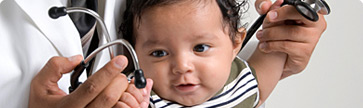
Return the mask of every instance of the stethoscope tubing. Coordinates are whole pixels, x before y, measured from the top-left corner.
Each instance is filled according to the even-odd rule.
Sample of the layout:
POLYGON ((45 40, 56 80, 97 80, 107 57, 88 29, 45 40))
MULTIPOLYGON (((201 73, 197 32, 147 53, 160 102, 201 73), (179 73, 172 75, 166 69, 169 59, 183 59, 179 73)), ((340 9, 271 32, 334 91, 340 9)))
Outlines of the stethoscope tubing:
POLYGON ((244 47, 252 37, 254 34, 262 24, 264 19, 265 19, 266 15, 266 14, 262 15, 261 15, 250 28, 251 29, 248 29, 246 36, 242 44, 241 51, 244 47))
MULTIPOLYGON (((295 7, 301 15, 302 15, 306 18, 314 22, 319 20, 319 17, 316 11, 315 11, 307 4, 303 2, 296 0, 284 0, 284 3, 280 6, 286 5, 286 4, 295 6, 295 7), (312 18, 311 18, 303 13, 304 12, 299 9, 298 9, 297 5, 303 6, 313 15, 312 18)), ((258 29, 262 24, 264 19, 265 19, 266 15, 267 14, 263 14, 256 20, 247 32, 246 36, 242 44, 242 46, 240 50, 241 51, 258 29)), ((324 6, 327 10, 326 10, 327 12, 321 14, 326 14, 326 15, 330 13, 330 8, 327 3, 323 0, 319 0, 324 6)))
MULTIPOLYGON (((130 53, 132 57, 132 59, 134 63, 134 67, 136 71, 136 72, 141 71, 142 71, 139 65, 139 62, 136 53, 133 49, 130 43, 127 41, 123 39, 118 39, 111 42, 105 44, 101 46, 96 49, 88 56, 76 67, 71 75, 71 86, 69 89, 70 92, 74 91, 81 83, 79 82, 79 78, 82 73, 87 66, 88 68, 88 64, 90 60, 94 58, 97 54, 106 48, 108 48, 113 45, 120 44, 125 46, 130 53)), ((142 86, 137 86, 138 88, 142 88, 145 86, 141 84, 137 84, 142 86)), ((87 75, 87 76, 91 76, 92 73, 90 71, 87 75)), ((139 81, 141 79, 137 79, 134 81, 139 81)), ((140 74, 138 74, 140 77, 141 72, 140 74)), ((144 80, 143 78, 142 80, 144 80)), ((136 85, 136 82, 135 83, 136 85)))
MULTIPOLYGON (((146 85, 146 80, 143 74, 143 72, 139 65, 139 62, 136 53, 131 44, 127 41, 123 39, 118 39, 111 42, 111 39, 106 26, 102 19, 97 13, 92 10, 86 8, 78 7, 52 7, 49 11, 49 13, 48 13, 51 18, 56 19, 67 14, 71 13, 75 13, 77 12, 89 14, 95 18, 101 27, 102 29, 103 34, 106 39, 107 43, 101 46, 96 49, 88 56, 76 67, 71 75, 71 85, 69 88, 69 92, 71 92, 75 90, 80 84, 82 84, 83 83, 79 82, 79 78, 82 73, 86 67, 88 67, 90 60, 91 60, 100 52, 106 48, 110 49, 109 50, 111 60, 114 56, 113 52, 112 45, 121 44, 126 47, 130 54, 131 54, 135 70, 133 74, 134 74, 135 78, 135 86, 138 88, 144 88, 146 85)), ((92 72, 87 72, 87 77, 91 76, 92 72)), ((99 38, 102 39, 102 37, 99 38)))
POLYGON ((124 45, 131 54, 134 65, 135 70, 136 69, 140 69, 138 58, 137 59, 136 53, 133 49, 130 43, 127 41, 123 39, 119 39, 115 40, 111 42, 105 44, 101 46, 96 49, 88 56, 84 59, 84 62, 87 63, 93 58, 100 52, 104 49, 107 48, 108 48, 113 45, 119 44, 124 45))

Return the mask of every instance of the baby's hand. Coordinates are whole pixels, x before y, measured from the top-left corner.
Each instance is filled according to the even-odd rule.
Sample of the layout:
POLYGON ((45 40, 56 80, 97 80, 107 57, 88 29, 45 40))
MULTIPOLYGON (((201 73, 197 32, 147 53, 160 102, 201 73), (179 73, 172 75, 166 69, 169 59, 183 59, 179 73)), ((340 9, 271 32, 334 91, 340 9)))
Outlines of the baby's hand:
POLYGON ((136 87, 134 84, 134 80, 132 80, 126 91, 122 94, 119 101, 114 107, 115 108, 148 108, 150 98, 150 94, 153 83, 154 82, 150 79, 147 79, 147 84, 145 88, 141 89, 136 88, 136 87))

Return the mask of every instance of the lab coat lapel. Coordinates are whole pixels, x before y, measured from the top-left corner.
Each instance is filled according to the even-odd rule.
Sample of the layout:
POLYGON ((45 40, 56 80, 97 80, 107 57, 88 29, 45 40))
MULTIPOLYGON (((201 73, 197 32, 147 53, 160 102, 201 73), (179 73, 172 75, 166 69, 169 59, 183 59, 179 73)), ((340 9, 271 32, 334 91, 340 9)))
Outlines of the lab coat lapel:
POLYGON ((70 16, 61 17, 57 19, 51 19, 48 15, 48 9, 54 6, 63 6, 60 2, 59 0, 15 0, 20 7, 24 10, 33 21, 37 27, 44 35, 54 46, 58 51, 61 57, 62 56, 71 56, 77 54, 82 54, 82 48, 80 38, 78 33, 77 30, 69 17, 70 16))

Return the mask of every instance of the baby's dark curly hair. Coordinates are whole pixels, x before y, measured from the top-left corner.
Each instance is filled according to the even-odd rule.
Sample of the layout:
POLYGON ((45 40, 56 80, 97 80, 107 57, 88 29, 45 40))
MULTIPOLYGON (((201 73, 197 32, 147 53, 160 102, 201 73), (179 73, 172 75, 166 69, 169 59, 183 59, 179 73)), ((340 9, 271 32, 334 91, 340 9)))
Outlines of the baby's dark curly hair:
MULTIPOLYGON (((172 4, 177 3, 184 0, 127 0, 126 4, 126 8, 123 19, 123 22, 120 27, 120 31, 122 32, 123 38, 127 40, 134 46, 135 44, 135 37, 133 33, 133 29, 136 24, 134 24, 135 19, 136 20, 140 20, 142 15, 144 11, 153 7, 156 6, 168 5, 172 4)), ((247 11, 248 7, 248 0, 238 0, 240 1, 232 0, 216 0, 220 8, 221 12, 223 16, 224 25, 230 26, 229 27, 229 35, 232 41, 233 40, 235 39, 236 32, 238 31, 238 27, 241 23, 240 24, 241 15, 247 11)), ((199 0, 190 0, 193 1, 201 1, 199 0)), ((247 24, 242 24, 245 25, 247 24)))

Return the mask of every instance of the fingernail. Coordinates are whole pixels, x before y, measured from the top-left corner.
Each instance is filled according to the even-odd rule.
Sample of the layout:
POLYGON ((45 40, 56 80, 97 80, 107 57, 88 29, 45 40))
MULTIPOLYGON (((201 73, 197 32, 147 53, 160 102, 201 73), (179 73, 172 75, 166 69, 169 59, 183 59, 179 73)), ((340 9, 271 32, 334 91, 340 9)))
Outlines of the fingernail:
POLYGON ((144 89, 142 89, 143 95, 146 96, 147 95, 147 91, 144 87, 144 89))
POLYGON ((262 38, 262 34, 263 32, 261 30, 257 32, 256 35, 257 38, 260 39, 262 38))
POLYGON ((271 22, 272 21, 276 19, 277 17, 277 12, 275 11, 271 11, 267 14, 270 14, 268 15, 271 22))
POLYGON ((260 50, 264 52, 267 45, 267 43, 266 42, 262 42, 259 47, 260 50))
POLYGON ((266 1, 264 1, 260 3, 258 7, 258 11, 260 12, 262 7, 265 2, 266 4, 266 1))
POLYGON ((76 55, 74 56, 68 57, 68 59, 71 63, 72 62, 78 61, 78 56, 79 56, 81 55, 76 55))
POLYGON ((116 59, 114 64, 115 64, 116 67, 122 69, 125 67, 125 60, 124 60, 121 58, 119 57, 114 58, 116 59))

